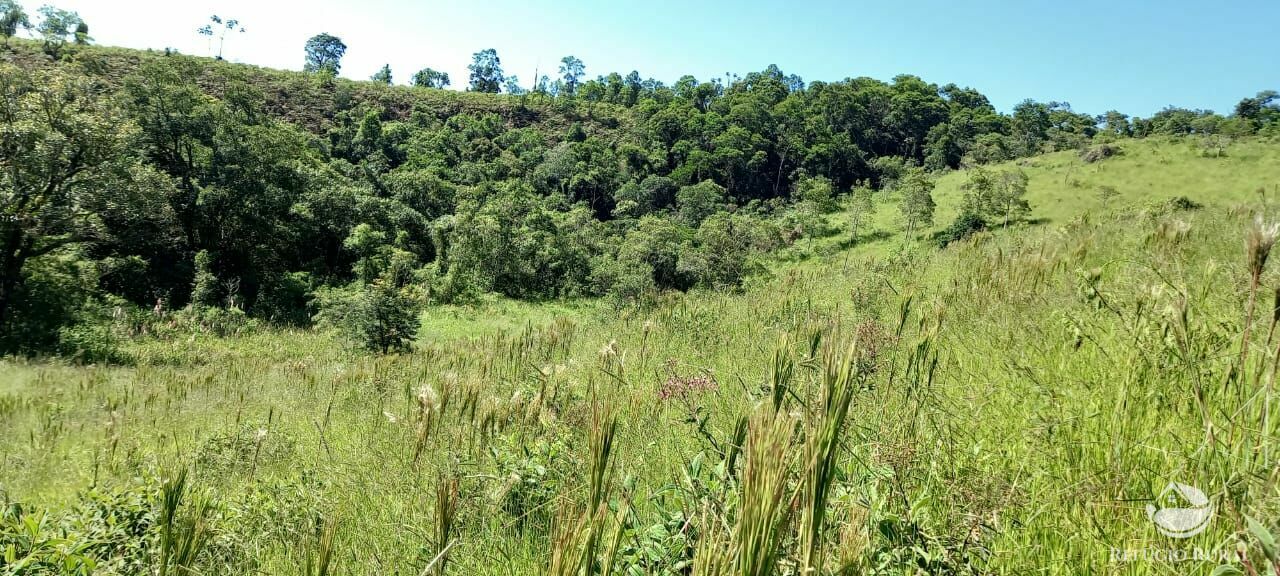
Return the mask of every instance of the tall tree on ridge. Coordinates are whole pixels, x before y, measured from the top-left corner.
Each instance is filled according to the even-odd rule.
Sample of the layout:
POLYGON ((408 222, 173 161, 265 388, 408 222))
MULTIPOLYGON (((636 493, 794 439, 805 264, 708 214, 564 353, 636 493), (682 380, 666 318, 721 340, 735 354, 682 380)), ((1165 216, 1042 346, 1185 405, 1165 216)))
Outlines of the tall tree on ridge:
POLYGON ((470 73, 470 90, 477 92, 496 93, 500 92, 504 77, 500 60, 495 49, 489 48, 480 51, 473 54, 473 63, 468 66, 470 73))
POLYGON ((583 62, 574 56, 570 55, 564 57, 561 61, 559 71, 564 81, 564 88, 567 94, 571 96, 575 94, 583 76, 585 75, 585 66, 583 62))
POLYGON ((336 76, 340 70, 341 60, 347 48, 340 38, 326 33, 321 33, 309 39, 305 46, 306 60, 304 66, 304 72, 321 72, 336 76))

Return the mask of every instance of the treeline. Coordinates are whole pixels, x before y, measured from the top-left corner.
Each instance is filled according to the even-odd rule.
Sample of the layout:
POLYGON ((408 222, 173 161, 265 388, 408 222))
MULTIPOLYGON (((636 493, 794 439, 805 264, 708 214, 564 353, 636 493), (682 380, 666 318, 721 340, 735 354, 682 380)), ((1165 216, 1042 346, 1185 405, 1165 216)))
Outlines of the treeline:
POLYGON ((913 76, 806 83, 773 67, 738 78, 700 82, 688 76, 669 86, 631 74, 581 81, 585 66, 575 58, 565 58, 565 77, 524 91, 503 74, 495 51, 477 52, 471 80, 475 92, 517 91, 483 97, 426 88, 390 87, 391 72, 363 84, 335 78, 346 45, 325 34, 305 46, 307 75, 264 71, 171 53, 151 54, 70 44, 50 45, 10 40, 0 72, 0 269, 0 352, 109 353, 111 339, 165 325, 215 329, 252 320, 304 326, 316 321, 339 327, 374 349, 402 347, 416 331, 416 311, 429 303, 464 301, 491 292, 527 299, 611 295, 621 302, 644 301, 666 290, 735 287, 759 264, 759 257, 803 237, 831 233, 822 214, 836 209, 842 195, 871 206, 871 190, 902 184, 904 222, 914 231, 933 218, 927 173, 1088 145, 1096 140, 1155 134, 1275 132, 1278 118, 1274 92, 1245 100, 1231 117, 1171 108, 1148 119, 1080 114, 1065 104, 1026 101, 1005 116, 975 89, 931 84, 913 76), (327 113, 319 127, 296 123, 278 110, 292 98, 327 113), (131 68, 111 61, 124 52, 131 68))

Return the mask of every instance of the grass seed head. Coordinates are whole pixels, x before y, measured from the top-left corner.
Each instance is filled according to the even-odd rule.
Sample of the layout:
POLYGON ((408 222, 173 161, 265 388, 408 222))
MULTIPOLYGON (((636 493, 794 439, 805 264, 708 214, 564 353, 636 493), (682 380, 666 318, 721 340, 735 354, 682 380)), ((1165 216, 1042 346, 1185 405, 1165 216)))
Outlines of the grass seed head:
POLYGON ((1261 275, 1271 250, 1280 234, 1280 223, 1266 223, 1260 215, 1255 217, 1246 238, 1246 246, 1250 271, 1255 277, 1261 275))

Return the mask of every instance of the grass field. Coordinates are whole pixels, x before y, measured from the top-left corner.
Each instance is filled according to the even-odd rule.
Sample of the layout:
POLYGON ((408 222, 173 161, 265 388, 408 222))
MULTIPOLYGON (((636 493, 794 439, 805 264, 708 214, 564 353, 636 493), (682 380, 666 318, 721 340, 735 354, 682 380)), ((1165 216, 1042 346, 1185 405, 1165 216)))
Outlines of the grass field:
MULTIPOLYGON (((98 573, 178 573, 277 574, 864 574, 1210 574, 1222 553, 1239 567, 1237 542, 1263 574, 1265 561, 1249 518, 1274 532, 1280 520, 1280 402, 1274 391, 1280 275, 1264 259, 1276 232, 1261 228, 1246 251, 1255 215, 1273 222, 1280 183, 1280 144, 1240 141, 1210 155, 1197 140, 1121 141, 1122 155, 1088 165, 1068 151, 1024 160, 1033 223, 986 233, 944 249, 902 236, 891 197, 879 200, 876 239, 848 246, 844 233, 807 244, 738 294, 694 291, 645 310, 617 309, 601 301, 531 304, 499 300, 427 311, 415 353, 384 357, 364 356, 324 333, 262 330, 228 339, 209 336, 131 342, 132 366, 74 366, 51 361, 0 360, 0 495, 9 502, 2 529, 16 545, 4 560, 10 573, 59 573, 94 562, 98 573), (1205 531, 1185 540, 1160 535, 1145 510, 1173 480, 1206 492, 1216 513, 1205 531), (1180 195, 1204 206, 1187 210, 1167 201, 1180 195), (1116 551, 1147 556, 1118 560, 1116 551)), ((955 217, 966 175, 960 171, 938 180, 936 230, 955 217)))

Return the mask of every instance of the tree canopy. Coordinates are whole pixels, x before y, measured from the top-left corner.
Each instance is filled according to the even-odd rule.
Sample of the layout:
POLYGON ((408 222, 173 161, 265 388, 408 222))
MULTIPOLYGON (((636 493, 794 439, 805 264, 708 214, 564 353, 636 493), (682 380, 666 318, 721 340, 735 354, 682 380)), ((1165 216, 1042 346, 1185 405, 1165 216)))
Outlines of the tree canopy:
POLYGON ((490 48, 479 51, 473 54, 473 62, 468 67, 470 74, 470 90, 480 92, 495 93, 499 92, 505 78, 499 57, 494 49, 490 48))
MULTIPOLYGON (((542 74, 526 88, 504 73, 495 49, 477 51, 469 67, 468 94, 393 86, 389 64, 365 82, 336 78, 346 47, 337 37, 322 33, 307 41, 305 69, 327 75, 312 79, 174 54, 141 54, 128 64, 88 65, 108 52, 94 47, 73 47, 75 59, 16 58, 30 69, 4 66, 2 173, 0 324, 7 351, 17 342, 58 344, 58 331, 106 305, 162 306, 207 316, 225 313, 277 324, 331 326, 379 351, 401 346, 419 307, 473 299, 489 292, 527 299, 607 295, 625 303, 644 303, 663 290, 735 289, 766 254, 803 238, 836 233, 827 214, 844 206, 852 241, 865 237, 868 217, 877 206, 897 204, 901 229, 917 236, 934 223, 933 174, 1130 137, 1275 133, 1280 122, 1275 91, 1243 98, 1230 117, 1173 107, 1143 119, 1115 111, 1089 116, 1062 102, 1023 101, 1004 115, 977 89, 901 75, 887 81, 863 77, 807 82, 774 66, 740 76, 704 79, 686 75, 670 85, 632 71, 587 77, 581 59, 564 57, 556 80, 542 74)), ((1014 223, 1028 216, 1025 175, 973 169, 957 233, 1014 223)), ((40 50, 75 33, 71 12, 42 10, 51 39, 14 40, 12 50, 40 50)), ((426 67, 409 79, 415 87, 447 88, 449 75, 426 67)), ((12 3, 0 5, 6 30, 20 30, 24 22, 12 3)))
POLYGON ((321 33, 310 38, 305 45, 305 61, 304 70, 308 72, 319 72, 337 76, 341 66, 341 59, 345 54, 347 47, 340 38, 326 33, 321 33))

